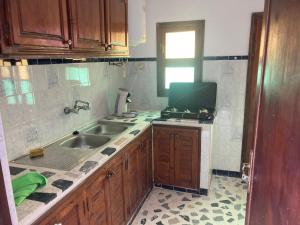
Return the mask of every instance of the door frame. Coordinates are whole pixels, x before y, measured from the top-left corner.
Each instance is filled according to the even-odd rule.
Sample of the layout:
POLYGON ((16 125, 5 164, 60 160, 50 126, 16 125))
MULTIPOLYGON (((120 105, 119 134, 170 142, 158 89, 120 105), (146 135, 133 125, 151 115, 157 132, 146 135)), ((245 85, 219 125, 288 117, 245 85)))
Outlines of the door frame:
POLYGON ((255 125, 255 121, 257 112, 257 107, 259 91, 259 87, 257 84, 258 73, 259 59, 259 55, 261 43, 261 38, 263 22, 263 12, 256 12, 252 14, 251 25, 250 37, 249 44, 249 58, 248 63, 246 91, 245 102, 244 119, 243 138, 242 145, 241 168, 242 168, 244 163, 250 163, 250 153, 254 148, 255 125))

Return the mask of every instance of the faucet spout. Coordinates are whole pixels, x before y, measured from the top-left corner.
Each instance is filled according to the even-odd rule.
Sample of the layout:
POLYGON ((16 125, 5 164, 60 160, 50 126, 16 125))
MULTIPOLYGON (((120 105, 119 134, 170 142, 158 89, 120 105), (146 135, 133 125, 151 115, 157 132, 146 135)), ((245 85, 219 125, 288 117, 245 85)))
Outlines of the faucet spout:
POLYGON ((78 100, 77 101, 76 99, 75 104, 73 108, 67 107, 64 108, 64 113, 67 114, 73 113, 78 114, 79 112, 79 110, 90 110, 90 103, 86 101, 78 100))
POLYGON ((75 101, 74 109, 77 109, 78 111, 82 109, 83 110, 89 110, 90 108, 90 103, 86 101, 78 100, 75 101))

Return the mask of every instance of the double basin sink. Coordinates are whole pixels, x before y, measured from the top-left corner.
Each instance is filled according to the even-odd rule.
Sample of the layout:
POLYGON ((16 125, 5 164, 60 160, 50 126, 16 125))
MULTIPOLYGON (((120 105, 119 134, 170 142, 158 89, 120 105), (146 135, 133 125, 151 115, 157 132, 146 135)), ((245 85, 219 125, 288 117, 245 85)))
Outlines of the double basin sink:
POLYGON ((104 145, 116 138, 130 127, 134 126, 134 123, 128 123, 105 121, 99 121, 95 123, 77 131, 49 145, 44 147, 44 157, 35 158, 31 159, 29 156, 25 156, 14 161, 13 162, 21 164, 62 170, 69 171, 93 154, 98 151, 99 148, 104 145))
POLYGON ((76 149, 86 149, 84 150, 94 149, 100 147, 108 142, 115 136, 123 132, 128 129, 128 127, 132 126, 133 124, 128 123, 106 122, 102 121, 95 125, 93 125, 83 130, 77 134, 76 130, 73 134, 73 137, 66 137, 65 140, 60 143, 60 146, 67 148, 76 149))

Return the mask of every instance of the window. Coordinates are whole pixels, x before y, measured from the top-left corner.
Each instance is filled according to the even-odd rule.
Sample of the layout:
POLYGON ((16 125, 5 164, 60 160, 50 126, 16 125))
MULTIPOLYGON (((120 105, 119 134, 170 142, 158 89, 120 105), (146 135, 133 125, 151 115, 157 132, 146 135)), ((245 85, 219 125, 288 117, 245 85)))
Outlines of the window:
POLYGON ((177 22, 157 23, 157 55, 158 59, 157 70, 157 91, 158 96, 167 96, 170 84, 174 82, 193 82, 202 80, 203 54, 205 20, 199 21, 177 22))

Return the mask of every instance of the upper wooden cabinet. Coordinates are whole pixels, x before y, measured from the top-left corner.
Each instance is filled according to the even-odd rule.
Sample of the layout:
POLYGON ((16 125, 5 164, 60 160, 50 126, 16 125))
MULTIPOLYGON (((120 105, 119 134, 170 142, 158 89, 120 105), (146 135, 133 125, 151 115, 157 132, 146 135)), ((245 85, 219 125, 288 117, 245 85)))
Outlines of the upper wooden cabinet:
POLYGON ((104 0, 71 0, 70 3, 72 37, 73 43, 73 48, 78 49, 88 49, 94 51, 100 50, 104 50, 106 41, 105 40, 105 17, 104 10, 105 12, 104 4, 104 0))
POLYGON ((112 55, 119 56, 128 56, 128 36, 127 13, 127 0, 26 0, 0 0, 0 28, 1 54, 10 55, 20 55, 24 56, 29 55, 41 56, 46 55, 58 55, 60 54, 72 56, 108 56, 112 55))
POLYGON ((65 48, 69 48, 68 20, 67 9, 67 0, 42 0, 44 1, 36 0, 6 0, 7 6, 6 4, 7 13, 6 24, 4 24, 4 32, 6 32, 7 40, 9 45, 17 47, 30 48, 42 47, 65 48))
POLYGON ((127 16, 128 9, 127 0, 106 0, 107 24, 107 38, 108 48, 112 50, 117 52, 119 51, 123 52, 128 50, 128 20, 127 16))

